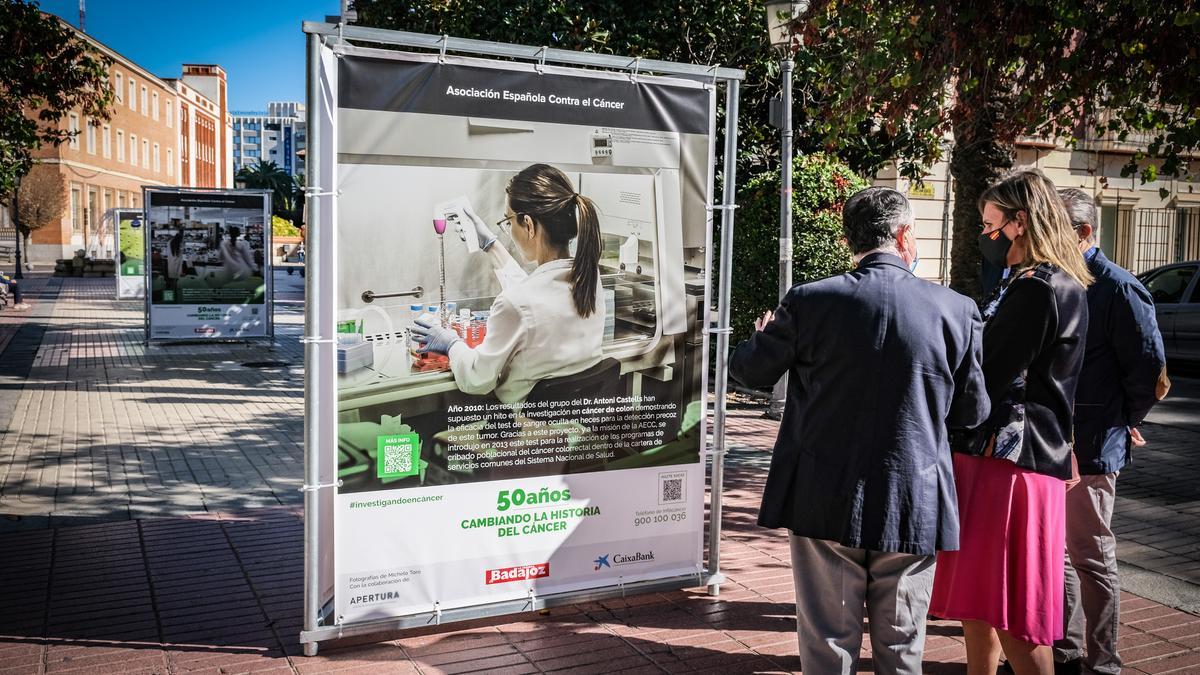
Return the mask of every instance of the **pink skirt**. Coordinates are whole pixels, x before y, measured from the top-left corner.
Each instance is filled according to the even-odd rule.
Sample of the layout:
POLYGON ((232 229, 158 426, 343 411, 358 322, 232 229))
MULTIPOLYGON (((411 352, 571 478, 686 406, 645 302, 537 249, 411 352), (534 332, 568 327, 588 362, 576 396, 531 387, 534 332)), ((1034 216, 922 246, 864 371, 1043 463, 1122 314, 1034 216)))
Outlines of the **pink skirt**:
POLYGON ((983 621, 1024 641, 1047 646, 1063 636, 1065 513, 1065 482, 1022 468, 1006 460, 957 454, 953 458, 960 515, 960 551, 939 552, 929 613, 945 619, 983 621))

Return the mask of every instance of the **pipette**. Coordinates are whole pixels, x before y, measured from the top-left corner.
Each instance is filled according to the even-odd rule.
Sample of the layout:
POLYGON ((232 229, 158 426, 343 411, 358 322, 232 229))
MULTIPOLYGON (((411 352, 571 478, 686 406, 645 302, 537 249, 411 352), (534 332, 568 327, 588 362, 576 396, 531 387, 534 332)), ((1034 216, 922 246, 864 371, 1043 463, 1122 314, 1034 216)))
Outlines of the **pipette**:
POLYGON ((439 315, 442 325, 445 326, 447 322, 444 311, 441 309, 445 307, 445 296, 446 276, 445 257, 444 234, 447 226, 447 222, 445 218, 434 218, 433 223, 435 231, 438 235, 439 239, 440 255, 440 282, 439 305, 439 315))

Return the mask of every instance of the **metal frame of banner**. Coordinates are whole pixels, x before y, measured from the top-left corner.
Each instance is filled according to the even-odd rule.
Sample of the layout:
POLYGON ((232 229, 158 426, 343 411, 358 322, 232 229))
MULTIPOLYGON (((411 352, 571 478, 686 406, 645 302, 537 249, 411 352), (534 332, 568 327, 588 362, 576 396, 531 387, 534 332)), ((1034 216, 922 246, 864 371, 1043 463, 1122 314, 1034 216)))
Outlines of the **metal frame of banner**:
POLYGON ((141 211, 145 236, 145 251, 143 273, 145 287, 144 298, 144 345, 198 342, 224 343, 266 340, 271 350, 275 349, 274 302, 273 287, 274 267, 271 256, 273 241, 272 218, 272 191, 265 189, 237 189, 158 186, 143 186, 141 209, 127 209, 141 211), (157 193, 220 194, 244 194, 265 195, 264 216, 264 258, 263 262, 264 292, 264 319, 267 323, 265 334, 261 336, 204 338, 155 338, 151 336, 152 279, 151 258, 153 243, 150 234, 150 208, 148 195, 153 192, 157 193))
MULTIPOLYGON (((693 574, 519 599, 346 624, 321 625, 332 612, 321 600, 321 496, 337 482, 322 483, 319 446, 324 433, 317 414, 325 374, 315 364, 332 360, 334 340, 322 334, 323 293, 332 250, 310 245, 307 255, 305 338, 305 401, 304 568, 305 590, 303 626, 299 636, 306 656, 316 655, 319 642, 355 636, 522 612, 628 595, 637 592, 659 592, 704 586, 715 597, 725 579, 720 570, 720 544, 724 461, 726 453, 725 430, 733 233, 735 215, 737 126, 739 87, 746 75, 741 69, 680 63, 494 42, 318 22, 305 22, 307 65, 308 155, 306 165, 312 199, 338 199, 335 186, 324 184, 320 111, 322 93, 319 74, 322 43, 354 41, 427 50, 444 56, 448 52, 533 62, 538 70, 549 63, 628 73, 631 77, 661 75, 706 82, 713 88, 725 84, 725 114, 722 202, 710 205, 706 228, 702 390, 707 409, 709 336, 715 336, 716 348, 712 440, 706 454, 711 460, 707 567, 693 574), (711 322, 714 214, 720 212, 721 239, 715 323, 711 322)), ((321 207, 308 209, 307 238, 310 242, 334 241, 324 230, 321 207)), ((709 154, 709 194, 714 194, 717 160, 714 152, 709 154)), ((715 110, 710 122, 715 133, 715 110)))

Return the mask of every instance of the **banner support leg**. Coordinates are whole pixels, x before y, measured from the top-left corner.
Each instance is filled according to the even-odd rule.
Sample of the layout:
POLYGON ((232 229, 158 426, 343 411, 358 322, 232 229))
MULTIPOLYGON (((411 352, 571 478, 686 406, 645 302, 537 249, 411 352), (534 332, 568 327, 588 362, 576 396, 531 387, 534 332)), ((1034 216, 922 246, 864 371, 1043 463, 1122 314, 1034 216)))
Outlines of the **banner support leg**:
POLYGON ((726 94, 723 192, 721 208, 721 239, 718 287, 715 376, 712 472, 711 476, 708 568, 709 574, 718 581, 707 586, 708 594, 715 597, 719 594, 720 572, 720 547, 723 492, 723 474, 726 445, 725 433, 727 381, 733 236, 736 202, 736 161, 739 82, 731 79, 727 85, 726 94))

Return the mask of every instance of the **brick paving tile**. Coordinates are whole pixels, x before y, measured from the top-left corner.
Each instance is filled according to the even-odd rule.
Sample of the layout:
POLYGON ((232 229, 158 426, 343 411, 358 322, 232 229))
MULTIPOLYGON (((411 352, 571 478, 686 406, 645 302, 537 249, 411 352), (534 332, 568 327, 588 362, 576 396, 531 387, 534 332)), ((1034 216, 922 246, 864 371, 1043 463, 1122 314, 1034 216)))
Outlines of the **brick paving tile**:
MULTIPOLYGON (((695 589, 622 598, 328 644, 317 658, 302 658, 297 640, 302 602, 302 523, 299 505, 302 386, 299 370, 253 371, 237 364, 262 358, 261 347, 218 345, 142 346, 137 308, 112 300, 108 280, 65 280, 47 288, 36 310, 47 331, 13 403, 13 421, 0 430, 0 517, 0 570, 16 612, 0 612, 0 672, 308 673, 743 672, 769 673, 799 670, 787 537, 755 526, 757 507, 777 426, 748 405, 731 407, 722 557, 728 582, 717 599, 695 589), (79 412, 74 420, 51 414, 66 405, 79 412)), ((1117 507, 1122 556, 1185 581, 1200 568, 1196 542, 1199 489, 1184 446, 1200 442, 1182 430, 1145 425, 1155 444, 1138 465, 1122 473, 1117 507)), ((1133 673, 1200 672, 1200 619, 1123 592, 1121 647, 1133 673)), ((965 654, 959 625, 932 620, 926 645, 926 673, 962 673, 965 654)), ((300 361, 298 304, 280 325, 281 345, 271 358, 300 361)), ((864 640, 860 672, 871 671, 870 644, 864 640)))

